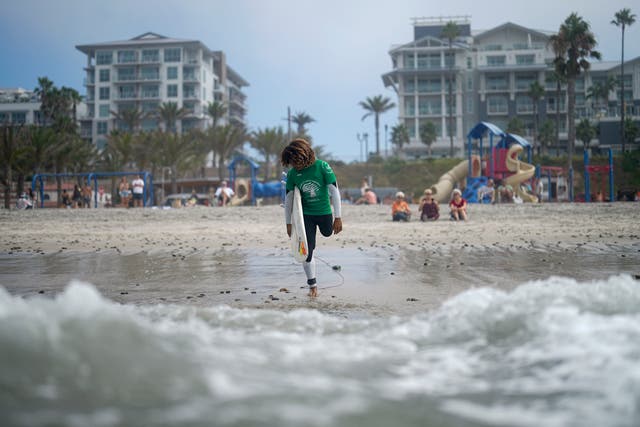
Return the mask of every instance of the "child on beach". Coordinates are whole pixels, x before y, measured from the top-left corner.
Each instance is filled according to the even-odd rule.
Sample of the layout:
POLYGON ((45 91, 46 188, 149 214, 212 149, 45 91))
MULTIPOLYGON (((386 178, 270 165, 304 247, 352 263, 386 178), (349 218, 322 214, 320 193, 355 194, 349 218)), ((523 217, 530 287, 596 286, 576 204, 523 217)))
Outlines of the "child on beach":
POLYGON ((420 221, 436 221, 439 217, 439 206, 437 201, 433 198, 431 189, 427 189, 424 191, 424 195, 420 202, 419 210, 421 213, 420 221))
POLYGON ((461 191, 458 189, 454 189, 452 198, 449 204, 450 210, 451 219, 456 221, 461 220, 467 220, 467 213, 466 215, 467 204, 466 200, 461 196, 461 191))
POLYGON ((291 237, 292 227, 291 213, 292 211, 294 190, 297 186, 301 193, 303 215, 309 254, 303 266, 307 279, 307 283, 310 289, 309 296, 317 297, 316 265, 312 255, 316 245, 316 226, 324 237, 328 237, 333 233, 337 234, 342 230, 341 211, 341 200, 336 178, 333 171, 328 163, 315 157, 315 153, 308 142, 303 139, 295 139, 281 152, 281 162, 283 166, 291 168, 287 174, 286 185, 285 210, 285 219, 287 234, 291 237))
POLYGON ((396 192, 396 199, 392 206, 392 219, 394 222, 398 221, 402 221, 409 222, 411 215, 411 211, 405 199, 405 194, 402 192, 396 192))

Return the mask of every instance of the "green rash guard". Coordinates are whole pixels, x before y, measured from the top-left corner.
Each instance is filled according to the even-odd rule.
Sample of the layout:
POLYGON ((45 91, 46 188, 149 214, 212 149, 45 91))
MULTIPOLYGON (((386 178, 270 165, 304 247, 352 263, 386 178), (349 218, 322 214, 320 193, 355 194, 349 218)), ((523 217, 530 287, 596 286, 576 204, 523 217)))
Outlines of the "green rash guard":
POLYGON ((303 212, 306 215, 323 215, 332 214, 329 196, 329 192, 327 186, 336 182, 335 174, 327 162, 317 159, 314 164, 298 172, 294 167, 290 169, 287 175, 286 186, 286 192, 293 191, 296 186, 300 189, 302 202, 303 212))

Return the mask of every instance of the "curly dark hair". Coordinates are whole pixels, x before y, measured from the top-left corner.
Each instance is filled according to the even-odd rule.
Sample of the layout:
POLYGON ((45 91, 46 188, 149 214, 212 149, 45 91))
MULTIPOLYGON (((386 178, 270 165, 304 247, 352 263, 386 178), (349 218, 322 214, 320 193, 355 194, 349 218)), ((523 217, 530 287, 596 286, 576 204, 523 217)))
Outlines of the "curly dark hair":
POLYGON ((315 153, 310 144, 305 139, 298 138, 290 142, 283 150, 281 154, 281 162, 284 167, 298 165, 304 168, 308 167, 314 164, 316 160, 315 153))

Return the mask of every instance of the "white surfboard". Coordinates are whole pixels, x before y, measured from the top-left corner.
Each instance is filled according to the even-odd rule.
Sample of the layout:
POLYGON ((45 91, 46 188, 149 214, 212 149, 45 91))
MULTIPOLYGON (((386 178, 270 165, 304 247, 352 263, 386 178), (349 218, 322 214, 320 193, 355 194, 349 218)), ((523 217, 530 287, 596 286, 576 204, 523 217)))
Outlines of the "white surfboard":
POLYGON ((294 258, 299 262, 305 262, 308 256, 308 247, 304 222, 300 190, 295 186, 291 220, 292 218, 291 247, 291 251, 294 258))

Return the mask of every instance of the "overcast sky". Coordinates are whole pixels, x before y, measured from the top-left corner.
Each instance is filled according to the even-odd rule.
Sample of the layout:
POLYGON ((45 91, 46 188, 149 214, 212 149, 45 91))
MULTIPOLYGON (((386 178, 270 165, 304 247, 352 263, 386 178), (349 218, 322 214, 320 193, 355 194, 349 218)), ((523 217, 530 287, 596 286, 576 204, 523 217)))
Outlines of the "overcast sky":
MULTIPOLYGON (((556 31, 563 20, 574 11, 590 23, 604 60, 620 60, 620 29, 610 23, 615 12, 626 7, 640 17, 640 6, 632 7, 630 0, 539 0, 535 1, 459 0, 436 1, 422 0, 196 0, 169 1, 160 0, 17 0, 2 2, 0 21, 0 87, 21 87, 33 90, 39 76, 48 76, 56 85, 73 87, 84 95, 83 79, 86 57, 75 49, 75 45, 129 39, 149 31, 170 37, 200 40, 212 50, 224 50, 230 66, 248 81, 248 123, 251 129, 285 125, 287 105, 294 113, 304 111, 317 120, 309 128, 316 144, 322 145, 336 157, 349 161, 359 158, 360 145, 355 134, 365 132, 374 135, 373 119, 360 120, 365 112, 357 104, 367 97, 382 94, 397 102, 394 91, 384 88, 380 75, 392 69, 388 50, 393 45, 410 42, 413 36, 412 17, 470 15, 472 31, 488 29, 509 22, 540 30, 556 31)), ((626 31, 625 58, 640 57, 640 21, 626 31)), ((381 138, 385 138, 383 124, 396 125, 397 109, 382 116, 381 138)), ((370 136, 370 150, 374 143, 370 136)))

